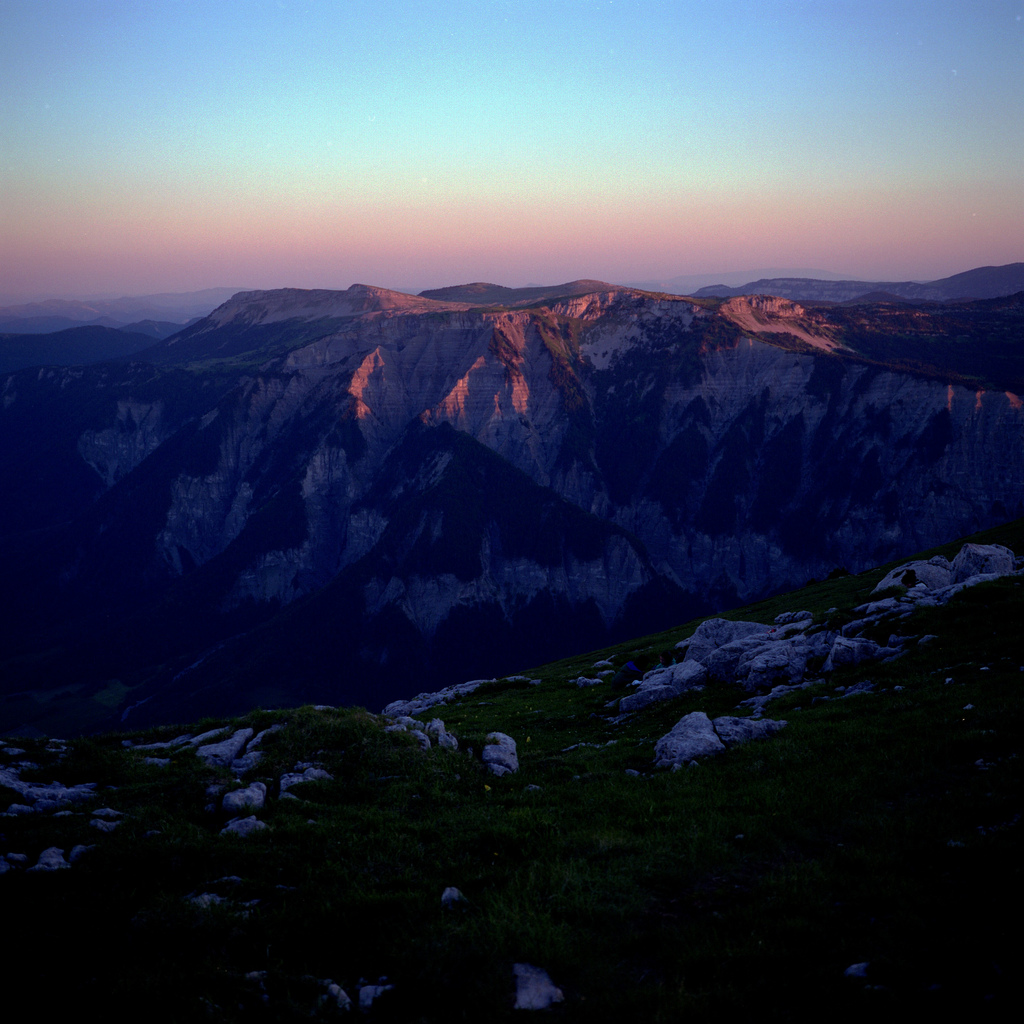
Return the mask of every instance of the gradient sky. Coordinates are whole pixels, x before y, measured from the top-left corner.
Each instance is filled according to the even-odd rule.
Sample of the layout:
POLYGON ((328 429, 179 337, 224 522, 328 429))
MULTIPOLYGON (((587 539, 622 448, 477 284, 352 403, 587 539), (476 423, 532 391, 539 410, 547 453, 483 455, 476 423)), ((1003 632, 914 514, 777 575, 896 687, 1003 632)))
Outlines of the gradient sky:
POLYGON ((619 282, 761 267, 819 268, 866 279, 933 279, 977 266, 1024 261, 1024 0, 703 0, 372 0, 0 0, 0 298, 118 295, 215 287, 347 287, 354 282, 419 289, 482 279, 513 286, 590 277, 619 282))

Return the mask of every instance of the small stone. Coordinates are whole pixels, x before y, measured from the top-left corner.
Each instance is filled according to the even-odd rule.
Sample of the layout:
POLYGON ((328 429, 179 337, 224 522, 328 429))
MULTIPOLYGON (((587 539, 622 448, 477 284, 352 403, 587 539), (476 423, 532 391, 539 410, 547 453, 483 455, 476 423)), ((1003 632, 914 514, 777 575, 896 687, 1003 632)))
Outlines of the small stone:
POLYGON ((55 847, 49 847, 40 854, 36 865, 28 869, 29 872, 48 872, 70 868, 69 863, 65 860, 63 849, 55 847))
POLYGON ((242 837, 247 837, 255 832, 263 830, 267 828, 266 824, 258 820, 254 815, 244 818, 235 818, 228 822, 220 832, 221 835, 236 835, 242 837))
POLYGON ((246 809, 259 810, 264 806, 266 794, 266 785, 261 782, 255 782, 245 788, 236 790, 226 793, 222 800, 222 808, 226 813, 237 816, 246 809))
POLYGON ((869 962, 859 962, 851 965, 844 970, 844 976, 854 978, 866 978, 869 967, 869 962))
POLYGON ((352 1006, 352 1000, 341 986, 336 983, 330 982, 327 987, 327 994, 340 1010, 349 1010, 352 1006))
POLYGON ((386 992, 392 990, 395 986, 388 984, 378 984, 376 985, 364 985, 359 988, 358 995, 359 1006, 360 1010, 365 1011, 370 1010, 374 1001, 386 992))
POLYGON ((506 734, 498 732, 493 732, 487 735, 485 745, 482 752, 482 759, 492 773, 499 776, 518 771, 519 765, 515 740, 506 734))
POLYGON ((107 832, 111 832, 115 830, 120 823, 116 821, 111 821, 95 818, 90 821, 90 826, 99 830, 107 832))
POLYGON ((123 816, 123 812, 108 807, 104 807, 95 810, 91 813, 93 817, 108 820, 114 820, 123 816))
POLYGON ((455 906, 456 904, 468 902, 462 892, 456 887, 449 886, 444 889, 441 898, 442 907, 449 908, 455 906))
POLYGON ((564 1001, 564 996, 561 990, 555 986, 548 974, 541 968, 525 963, 515 963, 513 967, 516 980, 516 992, 515 1009, 543 1010, 555 1003, 564 1001))

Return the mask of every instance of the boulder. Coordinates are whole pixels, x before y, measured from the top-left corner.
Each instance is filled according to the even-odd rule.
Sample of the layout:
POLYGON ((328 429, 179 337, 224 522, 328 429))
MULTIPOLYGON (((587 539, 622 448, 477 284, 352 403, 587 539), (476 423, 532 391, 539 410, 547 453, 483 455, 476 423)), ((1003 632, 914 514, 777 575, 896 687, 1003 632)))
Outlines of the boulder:
POLYGON ((425 729, 426 734, 439 746, 445 749, 454 750, 458 750, 458 742, 457 738, 446 730, 443 720, 435 718, 430 720, 425 729))
POLYGON ((1005 575, 1015 572, 1014 554, 1011 550, 1001 545, 965 544, 952 562, 952 583, 959 583, 980 575, 1005 575))
POLYGON ((442 907, 449 908, 453 907, 458 904, 467 902, 463 894, 457 887, 449 886, 444 889, 441 898, 442 907))
POLYGON ((28 869, 29 872, 50 872, 69 868, 70 864, 65 860, 63 849, 55 847, 50 847, 41 852, 36 865, 28 869))
POLYGON ((744 651, 737 664, 734 678, 746 691, 751 692, 779 685, 794 684, 803 678, 808 660, 814 649, 804 636, 790 640, 766 641, 757 646, 744 651))
POLYGON ((222 810, 236 817, 245 810, 259 810, 265 805, 266 785, 261 782, 255 782, 247 787, 229 792, 224 795, 222 802, 222 810))
POLYGON ((765 635, 770 627, 760 623, 727 620, 719 618, 713 618, 702 622, 688 640, 676 645, 679 649, 686 648, 685 661, 698 661, 707 665, 708 657, 716 650, 742 638, 757 634, 765 635))
POLYGON ((697 757, 718 753, 725 749, 723 742, 716 733, 711 721, 705 713, 698 711, 687 715, 680 719, 669 733, 657 741, 655 748, 655 764, 659 767, 671 767, 683 764, 697 757))
POLYGON ((878 584, 871 593, 877 593, 895 586, 901 586, 910 589, 920 585, 929 590, 941 589, 953 582, 951 566, 947 559, 940 555, 927 560, 918 560, 905 563, 890 571, 878 584))
POLYGON ((769 738, 788 724, 785 720, 758 719, 723 716, 713 720, 712 725, 716 733, 727 747, 757 739, 769 738))
POLYGON ((263 830, 267 828, 266 824, 258 820, 254 815, 243 818, 235 818, 228 822, 220 832, 221 835, 236 835, 242 837, 247 837, 255 832, 263 830))
POLYGON ((499 776, 518 771, 519 767, 515 740, 508 735, 498 732, 492 732, 487 735, 482 754, 482 759, 492 773, 499 776))
POLYGON ((633 712, 654 703, 676 697, 688 690, 701 686, 705 682, 707 674, 703 665, 694 661, 686 661, 664 668, 660 668, 647 673, 634 692, 620 699, 619 709, 621 713, 633 712))
POLYGON ((775 617, 774 621, 776 626, 780 626, 794 624, 799 624, 804 628, 813 621, 813 614, 809 611, 795 611, 782 613, 775 617))
POLYGON ((280 789, 282 796, 292 787, 303 782, 321 780, 332 781, 335 777, 326 770, 311 766, 305 768, 301 771, 296 771, 283 775, 280 780, 280 789))
POLYGON ((823 672, 830 672, 839 668, 856 665, 866 661, 894 657, 902 653, 899 649, 881 646, 873 641, 863 638, 839 636, 835 638, 829 655, 822 669, 823 672))
POLYGON ((516 996, 514 1008, 518 1009, 545 1010, 553 1004, 564 1000, 564 993, 555 986, 547 972, 541 968, 525 963, 515 963, 513 967, 516 983, 516 996))
POLYGON ((205 744, 197 747, 196 754, 211 766, 222 767, 228 767, 240 755, 248 740, 252 737, 254 732, 252 728, 239 729, 227 739, 216 743, 205 744))

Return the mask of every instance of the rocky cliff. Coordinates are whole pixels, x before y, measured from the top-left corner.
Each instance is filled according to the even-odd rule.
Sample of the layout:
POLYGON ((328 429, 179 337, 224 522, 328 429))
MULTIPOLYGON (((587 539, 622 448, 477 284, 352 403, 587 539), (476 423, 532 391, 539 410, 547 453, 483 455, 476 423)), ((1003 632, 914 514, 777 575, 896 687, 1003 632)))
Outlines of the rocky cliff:
MULTIPOLYGON (((804 582, 840 568, 856 570, 1024 513, 1024 412, 1017 394, 955 383, 956 375, 899 372, 859 355, 842 323, 786 300, 750 297, 716 304, 601 285, 531 306, 483 307, 357 285, 345 292, 241 292, 202 321, 148 350, 144 364, 17 372, 2 382, 0 481, 8 498, 1 540, 24 603, 10 621, 8 649, 24 657, 57 632, 76 651, 85 631, 131 622, 127 671, 108 650, 75 661, 87 689, 127 675, 129 685, 212 695, 241 664, 282 700, 291 687, 344 700, 413 693, 445 672, 499 672, 603 641, 622 630, 656 626, 804 582), (227 639, 259 626, 260 653, 248 662, 227 639)), ((22 658, 12 676, 18 691, 52 683, 52 669, 22 658)))

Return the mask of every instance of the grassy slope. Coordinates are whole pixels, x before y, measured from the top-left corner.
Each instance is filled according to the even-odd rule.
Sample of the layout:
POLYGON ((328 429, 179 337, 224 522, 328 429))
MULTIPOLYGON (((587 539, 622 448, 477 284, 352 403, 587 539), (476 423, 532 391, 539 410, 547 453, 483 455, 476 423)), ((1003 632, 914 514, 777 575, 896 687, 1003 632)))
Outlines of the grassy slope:
MULTIPOLYGON (((553 1013, 570 1021, 747 1019, 894 1018, 910 1009, 991 1017, 1009 1009, 1016 975, 1010 940, 1020 913, 1020 858, 1023 582, 1012 579, 980 587, 908 623, 906 633, 939 638, 890 664, 855 671, 775 703, 768 714, 791 723, 777 739, 742 747, 679 773, 652 772, 653 741, 689 710, 729 714, 741 695, 723 686, 648 709, 620 726, 607 720, 608 687, 578 689, 571 680, 591 671, 598 654, 545 666, 532 674, 543 683, 502 680, 436 712, 459 737, 463 750, 420 752, 408 737, 383 735, 378 718, 358 710, 253 712, 244 721, 258 727, 286 719, 255 775, 270 782, 299 761, 319 761, 337 780, 305 785, 302 802, 271 800, 261 815, 271 829, 243 841, 217 835, 222 820, 204 814, 204 787, 219 774, 182 751, 167 769, 142 765, 113 735, 77 741, 58 765, 39 743, 18 741, 42 767, 38 778, 113 786, 94 802, 127 811, 125 823, 109 836, 88 828, 88 816, 0 819, 0 853, 95 842, 97 848, 72 870, 49 875, 8 872, 0 881, 12 950, 0 969, 21 986, 61 985, 78 1008, 95 1003, 156 1020, 329 1019, 318 979, 334 978, 354 997, 358 980, 388 975, 397 988, 376 1005, 374 1020, 497 1020, 512 1018, 512 963, 524 960, 546 968, 567 998, 553 1013), (466 750, 496 728, 518 739, 519 774, 496 780, 466 750), (812 704, 813 697, 866 676, 884 692, 812 704), (439 894, 452 884, 469 898, 463 911, 442 911, 439 894), (229 902, 202 910, 185 898, 200 891, 224 894, 229 902), (867 979, 845 978, 847 965, 869 961, 867 979)), ((782 610, 849 608, 874 587, 882 569, 812 586, 733 615, 768 620, 782 610)), ((693 631, 694 624, 606 652, 617 658, 659 649, 693 631)), ((1022 550, 1020 522, 984 536, 1022 550)))

